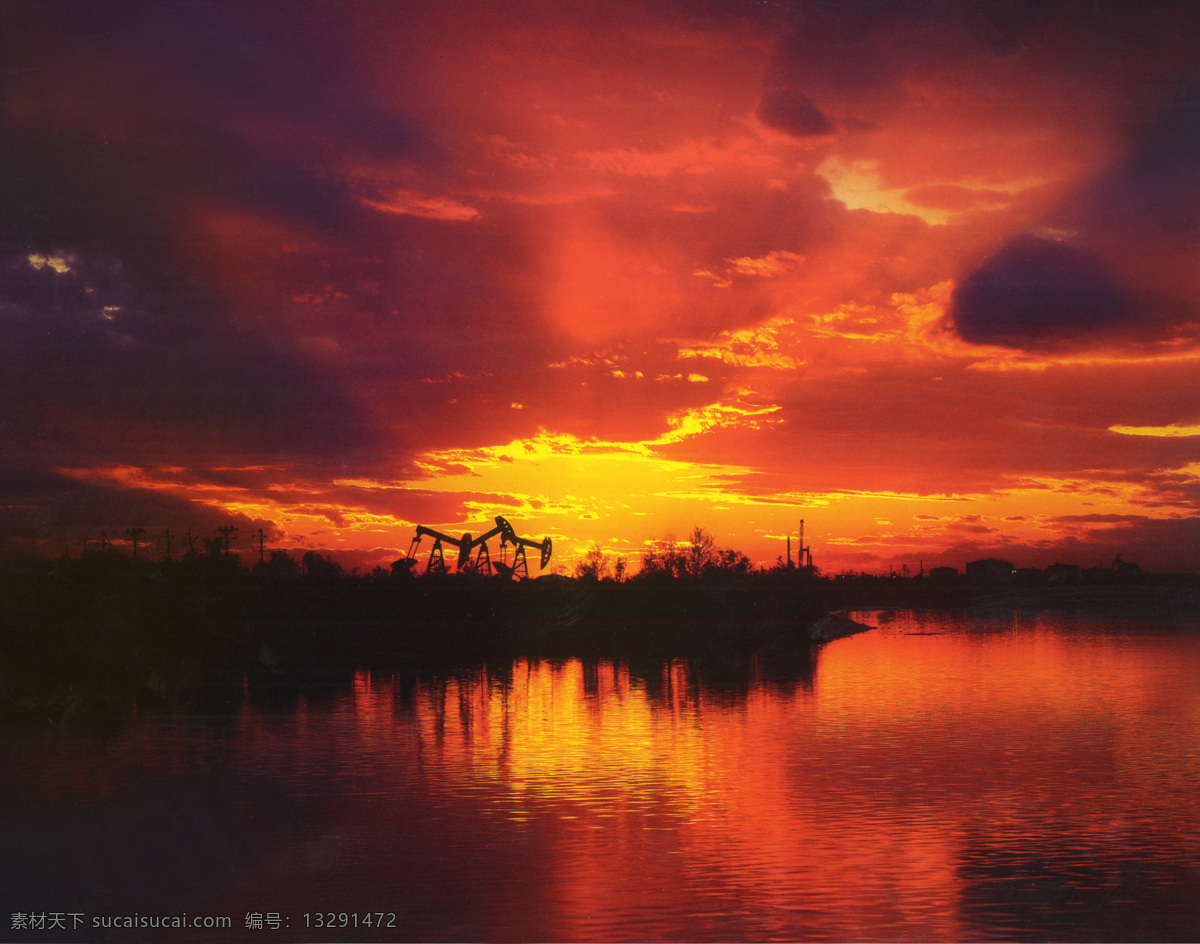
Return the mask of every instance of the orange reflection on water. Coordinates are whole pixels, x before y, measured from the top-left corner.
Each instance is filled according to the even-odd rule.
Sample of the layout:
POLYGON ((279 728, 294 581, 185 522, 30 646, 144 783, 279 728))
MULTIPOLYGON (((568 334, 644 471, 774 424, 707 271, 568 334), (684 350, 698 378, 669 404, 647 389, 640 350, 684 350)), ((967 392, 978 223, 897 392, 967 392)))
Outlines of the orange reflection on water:
MULTIPOLYGON (((645 800, 645 785, 653 783, 684 810, 703 793, 704 744, 696 722, 696 707, 687 705, 685 665, 675 663, 665 669, 664 690, 672 694, 669 701, 652 703, 643 683, 631 680, 627 669, 607 663, 588 668, 578 661, 555 663, 519 661, 503 684, 482 675, 419 688, 413 700, 417 728, 425 750, 435 754, 442 767, 503 789, 505 812, 513 820, 527 819, 546 799, 561 805, 576 804, 593 815, 608 816, 645 800)), ((559 817, 577 815, 559 810, 559 817)))
POLYGON ((238 731, 242 769, 283 765, 298 790, 320 781, 326 798, 311 802, 331 816, 328 835, 351 836, 362 868, 341 886, 385 897, 398 881, 453 899, 456 875, 472 893, 469 928, 490 938, 588 940, 635 936, 652 939, 971 939, 986 925, 1002 936, 1021 936, 1030 916, 1048 908, 1045 930, 1091 895, 1108 907, 1132 908, 1149 868, 1158 882, 1194 850, 1185 828, 1200 809, 1200 789, 1191 777, 1200 738, 1200 643, 1194 635, 1076 635, 1063 626, 1045 630, 1017 615, 970 632, 910 618, 821 648, 812 685, 751 673, 727 690, 681 660, 638 674, 622 663, 521 662, 413 682, 360 672, 333 704, 277 722, 248 710, 238 731))
POLYGON ((652 937, 677 935, 680 922, 726 928, 745 922, 758 926, 778 914, 777 934, 794 936, 806 913, 825 925, 830 914, 847 909, 846 890, 857 890, 844 920, 857 930, 896 925, 900 913, 927 912, 919 921, 926 934, 954 937, 959 928, 954 913, 953 848, 942 821, 876 822, 831 823, 818 792, 837 788, 805 770, 813 761, 800 745, 814 723, 814 701, 797 684, 790 692, 758 685, 734 700, 702 687, 684 662, 667 664, 653 688, 618 665, 587 666, 575 660, 562 664, 518 662, 506 685, 478 676, 420 690, 413 702, 427 762, 434 758, 443 774, 469 778, 491 798, 496 814, 530 829, 551 830, 553 862, 545 871, 547 884, 519 907, 550 909, 556 938, 602 937, 617 920, 652 937))
POLYGON ((1179 855, 1170 824, 1200 807, 1200 797, 1177 760, 1200 744, 1200 698, 1192 681, 1200 664, 1200 647, 1192 636, 1176 640, 1078 637, 1020 622, 958 634, 916 624, 844 640, 823 649, 815 687, 774 688, 758 679, 734 699, 708 688, 682 661, 666 665, 660 677, 634 678, 623 666, 518 662, 502 681, 484 674, 419 689, 412 703, 426 759, 464 791, 478 790, 494 813, 535 839, 546 862, 542 885, 494 915, 497 928, 521 923, 508 910, 540 910, 554 938, 587 940, 633 927, 647 937, 678 937, 680 927, 717 937, 750 928, 756 936, 882 938, 965 939, 972 909, 1006 910, 989 896, 1016 880, 1022 889, 1068 885, 1073 894, 1118 893, 1130 867, 1119 850, 1161 844, 1160 861, 1179 855))

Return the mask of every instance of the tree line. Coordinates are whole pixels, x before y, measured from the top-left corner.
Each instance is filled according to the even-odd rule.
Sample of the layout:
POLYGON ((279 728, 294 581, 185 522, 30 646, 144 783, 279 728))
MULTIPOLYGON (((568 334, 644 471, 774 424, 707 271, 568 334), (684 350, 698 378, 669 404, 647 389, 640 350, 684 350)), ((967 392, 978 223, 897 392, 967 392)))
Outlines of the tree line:
MULTIPOLYGON (((695 526, 686 542, 677 542, 670 539, 660 540, 643 555, 638 576, 645 579, 670 578, 698 580, 718 576, 740 576, 753 572, 754 566, 748 556, 738 550, 718 546, 713 535, 702 527, 695 526)), ((618 556, 611 561, 599 544, 593 544, 576 567, 575 575, 580 578, 597 580, 612 579, 619 582, 625 579, 627 568, 626 558, 618 556)))

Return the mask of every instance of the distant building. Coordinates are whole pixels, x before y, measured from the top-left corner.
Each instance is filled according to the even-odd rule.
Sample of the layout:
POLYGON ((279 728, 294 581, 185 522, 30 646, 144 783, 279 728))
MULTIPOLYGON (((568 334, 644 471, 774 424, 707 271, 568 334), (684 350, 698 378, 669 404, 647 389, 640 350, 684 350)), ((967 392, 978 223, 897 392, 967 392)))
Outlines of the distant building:
POLYGON ((1081 569, 1078 564, 1069 564, 1055 563, 1047 568, 1046 573, 1048 578, 1051 583, 1067 583, 1075 581, 1080 577, 1081 569))
POLYGON ((1015 574, 1015 568, 1012 562, 991 558, 968 562, 965 567, 966 577, 990 580, 1011 579, 1015 574))
POLYGON ((933 567, 929 572, 931 579, 938 580, 952 580, 958 576, 958 572, 957 568, 949 566, 933 567))

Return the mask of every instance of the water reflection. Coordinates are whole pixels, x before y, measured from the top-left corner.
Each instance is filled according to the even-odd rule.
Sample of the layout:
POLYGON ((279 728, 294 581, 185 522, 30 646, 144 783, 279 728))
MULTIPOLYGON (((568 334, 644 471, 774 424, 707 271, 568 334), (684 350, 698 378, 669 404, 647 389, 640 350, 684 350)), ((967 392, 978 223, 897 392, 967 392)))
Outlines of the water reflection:
POLYGON ((12 730, 6 734, 12 764, 0 837, 23 867, 4 878, 23 910, 39 907, 111 913, 117 906, 243 915, 250 910, 288 913, 294 939, 330 939, 302 926, 302 915, 316 910, 397 912, 400 940, 811 939, 815 940, 1194 939, 1198 928, 1200 785, 1200 633, 1180 625, 1110 623, 1010 614, 858 613, 881 629, 766 664, 518 662, 412 675, 357 673, 343 686, 266 701, 252 689, 232 719, 146 718, 105 732, 12 730))

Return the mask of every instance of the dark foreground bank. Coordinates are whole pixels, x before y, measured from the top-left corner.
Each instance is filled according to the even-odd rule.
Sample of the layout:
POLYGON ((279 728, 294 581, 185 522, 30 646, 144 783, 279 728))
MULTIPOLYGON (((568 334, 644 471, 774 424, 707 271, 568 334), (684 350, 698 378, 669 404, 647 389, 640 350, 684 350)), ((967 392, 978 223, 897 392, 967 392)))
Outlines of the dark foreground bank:
POLYGON ((281 574, 245 570, 231 557, 151 565, 113 556, 0 570, 0 715, 66 719, 167 708, 220 712, 237 705, 246 688, 332 681, 357 668, 410 673, 517 658, 651 660, 682 658, 736 660, 779 656, 867 629, 837 613, 853 607, 954 605, 1143 607, 1196 608, 1196 579, 1189 575, 1140 575, 1139 581, 1062 587, 948 585, 915 580, 823 580, 801 572, 778 570, 703 581, 664 577, 619 581, 549 576, 519 583, 469 575, 407 576, 322 573, 281 574))

